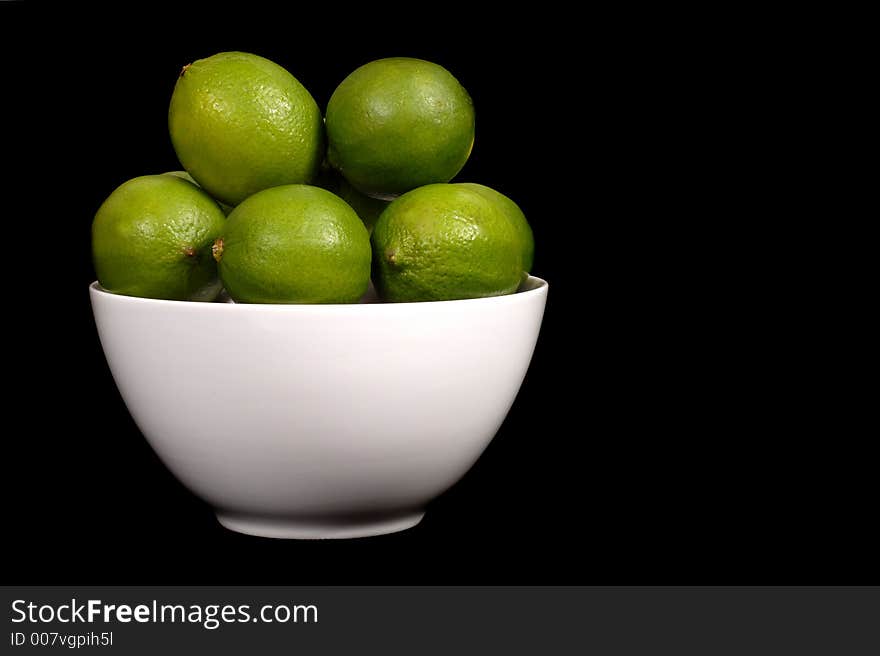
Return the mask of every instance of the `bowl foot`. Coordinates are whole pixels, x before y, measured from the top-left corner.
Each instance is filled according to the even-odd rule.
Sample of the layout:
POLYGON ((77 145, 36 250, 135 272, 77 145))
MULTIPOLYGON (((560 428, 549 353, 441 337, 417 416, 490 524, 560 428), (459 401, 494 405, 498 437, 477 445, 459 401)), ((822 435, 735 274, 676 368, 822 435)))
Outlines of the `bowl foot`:
POLYGON ((424 515, 423 511, 382 515, 338 517, 332 518, 300 518, 270 517, 221 512, 217 512, 217 518, 220 524, 230 530, 255 536, 284 539, 342 539, 374 536, 406 530, 418 524, 424 515))

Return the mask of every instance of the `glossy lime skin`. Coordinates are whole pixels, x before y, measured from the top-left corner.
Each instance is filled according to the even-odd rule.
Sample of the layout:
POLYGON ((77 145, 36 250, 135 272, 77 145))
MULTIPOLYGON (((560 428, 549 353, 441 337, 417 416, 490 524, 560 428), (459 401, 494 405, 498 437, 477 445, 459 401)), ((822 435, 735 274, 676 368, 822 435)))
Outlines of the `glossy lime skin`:
POLYGON ((395 199, 381 215, 372 233, 373 259, 373 281, 380 296, 385 300, 393 302, 437 301, 502 295, 516 291, 522 279, 522 251, 519 235, 503 211, 479 191, 455 184, 433 184, 417 188, 395 199))
POLYGON ((449 181, 462 169, 473 147, 475 119, 473 103, 467 92, 451 73, 437 64, 413 58, 388 58, 371 62, 355 70, 335 90, 328 104, 326 118, 328 142, 328 161, 358 190, 373 196, 393 196, 430 183, 449 181))
POLYGON ((225 289, 235 301, 249 303, 353 303, 358 301, 369 285, 371 252, 367 230, 352 208, 329 191, 309 185, 285 185, 258 192, 237 206, 229 216, 222 238, 215 249, 215 257, 219 258, 219 270, 225 289))
POLYGON ((217 203, 195 185, 180 178, 167 175, 149 175, 135 178, 124 183, 111 193, 97 211, 92 226, 92 247, 94 267, 100 284, 109 291, 120 294, 160 299, 201 301, 212 301, 220 291, 216 265, 212 257, 212 244, 224 229, 225 217, 217 203))
POLYGON ((472 189, 484 195, 487 199, 496 204, 508 218, 518 233, 522 248, 523 266, 524 277, 528 275, 533 264, 535 247, 532 229, 520 207, 511 199, 503 194, 487 186, 475 183, 457 183, 464 187, 472 189))
POLYGON ((287 70, 265 58, 242 52, 223 52, 194 62, 183 69, 176 83, 169 107, 169 131, 176 154, 187 172, 212 196, 227 205, 235 206, 247 197, 263 189, 284 184, 311 182, 325 155, 324 126, 319 108, 310 93, 287 70))

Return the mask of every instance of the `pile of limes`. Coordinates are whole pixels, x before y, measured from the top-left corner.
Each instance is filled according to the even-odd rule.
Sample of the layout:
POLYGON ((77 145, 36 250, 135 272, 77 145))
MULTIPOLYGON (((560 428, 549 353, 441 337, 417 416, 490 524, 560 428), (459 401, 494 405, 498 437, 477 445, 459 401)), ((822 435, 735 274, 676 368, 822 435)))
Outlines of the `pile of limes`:
POLYGON ((355 70, 334 90, 324 118, 313 97, 286 69, 264 58, 243 52, 223 52, 182 67, 169 106, 168 125, 175 152, 186 171, 136 177, 117 187, 99 208, 92 226, 93 259, 100 284, 110 292, 163 299, 212 301, 223 287, 234 301, 249 303, 350 303, 360 300, 372 280, 381 299, 392 302, 423 301, 484 297, 514 292, 530 270, 534 247, 531 229, 518 205, 501 193, 480 184, 448 182, 464 167, 474 143, 474 108, 469 94, 444 67, 411 57, 375 60, 355 70))

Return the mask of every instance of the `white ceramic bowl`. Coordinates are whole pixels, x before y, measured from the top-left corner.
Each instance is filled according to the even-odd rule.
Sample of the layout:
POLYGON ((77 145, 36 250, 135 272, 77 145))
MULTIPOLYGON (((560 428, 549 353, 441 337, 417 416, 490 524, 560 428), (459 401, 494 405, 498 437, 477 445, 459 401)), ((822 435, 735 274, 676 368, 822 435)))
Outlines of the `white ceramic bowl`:
POLYGON ((420 521, 426 503, 454 484, 474 463, 496 433, 517 395, 537 341, 548 289, 547 282, 532 276, 518 293, 491 298, 421 303, 328 305, 258 305, 164 301, 110 294, 94 282, 89 290, 100 339, 113 377, 135 422, 164 463, 191 490, 214 507, 221 525, 239 532, 280 538, 337 538, 373 535, 407 529, 420 521))

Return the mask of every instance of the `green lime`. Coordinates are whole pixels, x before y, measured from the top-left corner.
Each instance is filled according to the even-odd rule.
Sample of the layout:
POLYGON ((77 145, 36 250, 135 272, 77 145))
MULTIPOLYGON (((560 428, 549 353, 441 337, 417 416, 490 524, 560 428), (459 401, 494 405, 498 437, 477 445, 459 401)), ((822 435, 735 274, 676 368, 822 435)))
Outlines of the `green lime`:
POLYGON ((212 244, 221 233, 225 223, 224 215, 217 203, 198 187, 177 177, 166 175, 148 175, 129 180, 114 190, 97 211, 92 226, 93 261, 99 282, 108 291, 127 295, 162 299, 210 301, 216 297, 220 289, 216 265, 212 257, 212 244))
MULTIPOLYGON (((169 171, 162 174, 163 175, 169 175, 183 179, 197 186, 200 186, 192 177, 188 172, 176 170, 178 171, 169 171)), ((227 215, 232 211, 232 207, 221 202, 217 201, 224 214, 227 215)))
POLYGON ((373 61, 355 70, 334 91, 327 107, 328 160, 360 191, 375 196, 393 196, 426 184, 449 181, 460 171, 469 157, 474 138, 474 110, 470 96, 458 81, 443 67, 423 60, 408 58, 390 58, 373 61))
POLYGON ((508 197, 487 186, 475 183, 457 183, 461 186, 472 189, 482 194, 488 199, 498 205, 514 226, 519 236, 522 248, 523 262, 523 273, 528 274, 531 270, 534 257, 534 240, 531 228, 524 214, 518 205, 508 197))
POLYGON ((169 127, 172 143, 180 161, 192 177, 212 196, 225 204, 235 206, 247 197, 263 189, 284 184, 311 182, 324 156, 324 130, 320 110, 310 93, 284 68, 262 57, 242 52, 223 52, 185 66, 176 83, 169 107, 169 127))
POLYGON ((381 215, 372 233, 372 243, 374 254, 374 281, 381 298, 394 302, 448 300, 502 295, 514 292, 522 280, 522 247, 519 234, 503 211, 482 192, 456 184, 432 184, 415 189, 395 199, 381 215))
POLYGON ((369 285, 371 252, 368 233, 358 216, 348 204, 329 191, 309 185, 285 185, 258 192, 238 205, 229 216, 221 239, 216 240, 214 250, 225 289, 235 301, 250 303, 350 303, 358 301, 369 285))
POLYGON ((380 215, 391 201, 371 197, 359 191, 348 182, 344 177, 340 177, 340 181, 338 189, 336 193, 354 209, 365 225, 370 233, 371 232, 380 215))
POLYGON ((315 184, 335 194, 347 202, 355 211, 361 219, 370 233, 378 218, 391 201, 371 197, 357 190, 340 174, 332 169, 322 169, 315 184))

